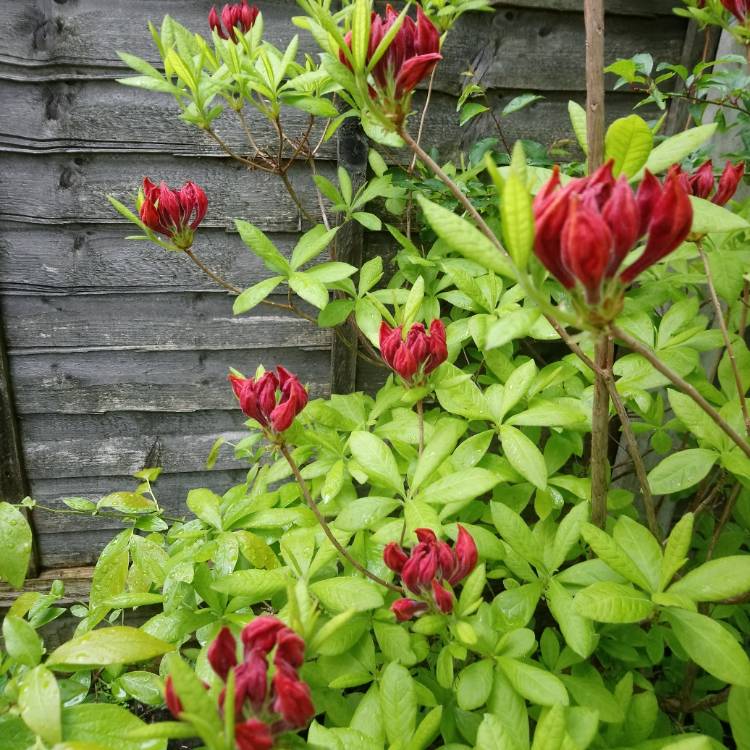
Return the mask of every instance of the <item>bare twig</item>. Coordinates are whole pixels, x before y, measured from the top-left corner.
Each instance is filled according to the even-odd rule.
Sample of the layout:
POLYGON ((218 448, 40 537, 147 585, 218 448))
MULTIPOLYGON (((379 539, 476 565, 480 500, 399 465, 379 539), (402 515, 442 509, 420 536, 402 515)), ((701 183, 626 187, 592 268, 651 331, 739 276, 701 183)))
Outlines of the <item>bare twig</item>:
POLYGON ((595 343, 594 397, 592 414, 591 455, 591 475, 592 523, 600 528, 604 528, 607 514, 608 467, 607 450, 609 427, 609 395, 605 374, 609 368, 609 341, 607 335, 602 334, 595 343))

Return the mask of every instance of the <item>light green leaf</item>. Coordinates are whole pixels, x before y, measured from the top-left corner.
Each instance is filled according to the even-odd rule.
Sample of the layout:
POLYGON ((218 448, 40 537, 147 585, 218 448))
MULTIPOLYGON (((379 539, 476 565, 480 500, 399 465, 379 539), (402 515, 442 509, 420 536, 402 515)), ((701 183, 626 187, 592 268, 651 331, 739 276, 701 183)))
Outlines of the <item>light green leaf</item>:
POLYGON ((222 530, 222 521, 220 511, 221 498, 209 489, 205 488, 197 488, 189 491, 186 502, 188 507, 193 513, 197 517, 202 521, 218 530, 222 530))
POLYGON ((566 588, 551 577, 546 592, 546 598, 551 613, 559 625, 566 642, 571 649, 584 659, 589 657, 595 648, 597 640, 591 620, 581 615, 576 609, 573 598, 566 588))
POLYGON ((132 733, 145 728, 146 724, 122 707, 114 704, 96 703, 87 703, 65 708, 62 713, 62 730, 65 742, 62 748, 73 750, 166 750, 167 738, 156 738, 145 740, 132 738, 132 733))
POLYGON ((399 494, 403 494, 403 486, 401 476, 395 459, 391 450, 383 440, 369 432, 361 431, 355 431, 350 435, 349 446, 352 454, 372 482, 391 488, 399 494))
POLYGON ((310 587, 310 592, 319 599, 323 606, 331 612, 338 613, 353 609, 357 611, 367 611, 383 606, 384 600, 377 586, 370 581, 355 577, 348 577, 330 578, 313 583, 310 587))
POLYGON ((111 540, 100 554, 94 570, 90 594, 90 604, 92 608, 98 606, 104 600, 124 591, 128 573, 130 539, 132 535, 132 529, 125 529, 111 540))
POLYGON ((545 706, 553 706, 557 704, 568 705, 569 701, 567 692, 562 682, 553 674, 536 666, 505 656, 497 656, 497 662, 513 687, 518 693, 534 704, 545 706))
POLYGON ((707 616, 682 609, 665 609, 662 614, 670 625, 679 642, 693 661, 710 674, 730 684, 750 687, 750 660, 745 650, 719 622, 707 616))
POLYGON ((560 750, 566 737, 566 717, 565 710, 562 705, 554 705, 547 711, 542 713, 535 729, 531 750, 560 750))
POLYGON ((509 425, 500 425, 499 434, 504 455, 515 470, 539 489, 546 489, 547 481, 547 470, 543 455, 539 449, 526 435, 516 428, 509 425))
POLYGON ((711 560, 690 571, 682 578, 669 587, 668 593, 685 595, 695 602, 713 601, 720 601, 724 599, 730 599, 750 592, 750 554, 729 556, 711 560))
POLYGON ((475 750, 519 750, 518 745, 509 731, 498 717, 491 713, 485 713, 482 721, 478 728, 475 750))
POLYGON ((391 746, 397 745, 405 746, 413 735, 416 726, 417 706, 416 688, 413 679, 406 668, 395 662, 391 662, 383 671, 380 681, 380 701, 387 739, 391 746))
POLYGON ((666 542, 663 556, 659 591, 663 590, 669 583, 677 571, 687 562, 693 530, 694 514, 688 511, 674 526, 666 542))
POLYGON ((248 222, 240 220, 236 220, 235 225, 244 244, 256 255, 262 259, 267 267, 276 272, 286 276, 290 274, 291 270, 289 263, 287 261, 275 246, 259 228, 248 222))
POLYGON ((412 491, 416 491, 451 454, 455 448, 458 440, 466 432, 467 425, 465 421, 451 418, 444 418, 439 420, 434 429, 432 437, 427 441, 422 454, 418 459, 414 474, 410 484, 412 491))
POLYGON ((27 726, 49 744, 53 744, 62 741, 60 693, 57 682, 53 674, 43 666, 39 665, 24 675, 20 683, 18 702, 22 717, 27 726))
POLYGON ((419 724, 407 747, 407 750, 424 750, 430 746, 437 736, 440 728, 443 710, 443 705, 437 705, 428 712, 419 724))
POLYGON ((437 503, 441 504, 456 503, 473 499, 489 491, 501 481, 501 477, 488 470, 476 467, 449 474, 437 480, 421 490, 418 495, 419 499, 429 503, 437 503))
POLYGON ((693 196, 689 196, 693 207, 693 221, 691 231, 695 234, 723 233, 750 228, 750 224, 740 215, 704 199, 693 196))
POLYGON ((42 655, 42 642, 35 630, 29 622, 19 617, 8 614, 2 620, 2 631, 5 649, 10 656, 21 664, 32 667, 38 664, 42 655))
POLYGON ((320 254, 330 243, 338 230, 338 226, 326 231, 325 226, 319 224, 304 233, 297 243, 292 253, 291 260, 291 265, 292 269, 296 270, 320 254))
POLYGON ((504 183, 500 208, 501 212, 503 238, 507 249, 518 269, 525 269, 530 255, 534 240, 534 219, 531 196, 526 186, 513 170, 504 183))
POLYGON ((308 274, 301 272, 293 272, 288 280, 289 285, 296 294, 303 299, 319 309, 325 308, 329 300, 329 294, 325 285, 308 274))
POLYGON ((599 558, 604 562, 614 571, 643 589, 649 590, 649 582, 629 555, 614 539, 592 524, 587 523, 582 526, 581 533, 583 537, 599 558))
POLYGON ((574 602, 576 611, 583 616, 599 622, 616 623, 624 623, 639 622, 648 618, 654 610, 654 606, 649 597, 631 586, 609 582, 602 582, 593 584, 579 592, 575 597, 574 602))
POLYGON ((568 112, 572 127, 577 140, 584 154, 588 153, 587 135, 586 112, 584 108, 576 102, 572 101, 568 101, 568 112))
POLYGON ((723 432, 707 414, 688 396, 672 389, 667 390, 669 402, 675 414, 690 432, 694 434, 701 442, 705 442, 709 446, 720 450, 726 442, 723 432))
POLYGON ((249 603, 255 603, 269 599, 275 594, 285 589, 289 580, 287 568, 278 568, 271 570, 239 570, 224 576, 212 584, 212 588, 218 592, 249 599, 249 603))
POLYGON ((680 451, 669 455, 652 469, 648 474, 649 485, 652 492, 658 495, 669 494, 682 491, 697 484, 706 476, 718 459, 719 455, 716 451, 699 448, 680 451))
POLYGON ((174 650, 174 646, 156 638, 136 628, 125 626, 114 626, 94 630, 64 643, 51 654, 47 661, 47 666, 64 671, 80 668, 134 663, 146 661, 174 650))
POLYGON ((14 506, 6 502, 0 502, 0 579, 7 581, 13 588, 20 588, 23 584, 25 579, 32 548, 32 533, 24 514, 14 506))
POLYGON ((672 136, 663 141, 652 150, 644 167, 656 175, 674 164, 680 162, 712 137, 717 127, 716 122, 692 128, 672 136))
POLYGON ((581 502, 570 510, 561 520, 557 529, 551 551, 551 555, 547 566, 549 570, 555 570, 563 564, 567 556, 580 537, 583 524, 589 520, 590 510, 590 502, 581 502))
POLYGON ((621 516, 616 523, 613 532, 613 538, 625 550, 644 576, 650 582, 649 591, 658 591, 662 562, 662 555, 659 543, 647 528, 626 516, 621 516))
POLYGON ((622 173, 630 177, 638 173, 646 163, 653 146, 653 135, 647 123, 637 115, 630 115, 614 121, 607 130, 605 137, 605 160, 614 159, 613 174, 617 176, 622 173))
POLYGON ((494 666, 492 661, 488 659, 482 659, 471 664, 463 669, 458 675, 455 687, 457 703, 462 710, 471 711, 479 708, 485 705, 490 695, 494 678, 494 666))
POLYGON ((244 290, 235 300, 233 304, 233 313, 236 315, 246 312, 259 304, 274 291, 285 277, 281 276, 275 276, 264 280, 244 290))
POLYGON ((733 737, 737 745, 737 750, 750 750, 750 688, 735 685, 730 688, 728 703, 728 708, 729 720, 733 737))

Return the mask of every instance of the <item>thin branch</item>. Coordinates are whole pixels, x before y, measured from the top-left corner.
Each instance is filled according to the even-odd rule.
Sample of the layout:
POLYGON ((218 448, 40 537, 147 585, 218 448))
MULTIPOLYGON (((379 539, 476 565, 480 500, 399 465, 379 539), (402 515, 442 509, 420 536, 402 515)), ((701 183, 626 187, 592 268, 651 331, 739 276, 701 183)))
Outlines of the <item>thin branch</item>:
POLYGON ((710 296, 715 312, 715 316, 720 328, 735 381, 740 405, 747 435, 750 436, 750 417, 745 396, 745 388, 743 384, 739 367, 726 323, 721 305, 714 283, 709 262, 703 247, 702 239, 696 242, 697 249, 703 263, 706 281, 710 296))
POLYGON ((604 0, 584 0, 585 41, 586 53, 586 89, 587 93, 586 106, 588 165, 589 174, 593 173, 603 162, 604 148, 605 115, 604 58, 604 0))
POLYGON ((609 368, 609 341, 607 335, 601 334, 595 344, 595 370, 594 395, 592 413, 591 454, 591 489, 592 511, 591 520, 593 524, 603 529, 606 522, 607 510, 608 470, 607 449, 609 429, 609 393, 607 387, 605 374, 609 368))
POLYGON ((242 293, 242 290, 219 276, 206 266, 194 253, 191 249, 187 249, 183 252, 189 259, 209 277, 220 286, 233 294, 238 295, 242 293))
POLYGON ((624 331, 613 325, 610 329, 610 333, 620 340, 634 352, 642 356, 658 371, 666 377, 681 391, 692 399, 742 451, 750 459, 750 444, 737 433, 718 412, 694 387, 661 361, 657 355, 647 347, 624 331))
POLYGON ((345 549, 335 536, 312 497, 305 481, 287 446, 283 443, 278 447, 287 462, 299 486, 306 503, 315 516, 327 538, 342 557, 357 570, 365 576, 379 585, 402 595, 402 590, 397 586, 370 572, 345 549))
POLYGON ((742 298, 742 306, 740 314, 739 329, 739 334, 742 339, 744 339, 747 325, 748 311, 750 308, 750 282, 746 278, 743 283, 742 298))
POLYGON ((252 169, 258 169, 270 173, 276 173, 276 170, 265 166, 253 160, 244 157, 237 153, 230 147, 211 129, 206 129, 205 131, 220 147, 227 155, 252 169))
POLYGON ((711 560, 721 534, 732 513, 742 487, 738 482, 734 487, 730 496, 725 504, 720 520, 715 528, 708 546, 706 556, 706 561, 711 560))

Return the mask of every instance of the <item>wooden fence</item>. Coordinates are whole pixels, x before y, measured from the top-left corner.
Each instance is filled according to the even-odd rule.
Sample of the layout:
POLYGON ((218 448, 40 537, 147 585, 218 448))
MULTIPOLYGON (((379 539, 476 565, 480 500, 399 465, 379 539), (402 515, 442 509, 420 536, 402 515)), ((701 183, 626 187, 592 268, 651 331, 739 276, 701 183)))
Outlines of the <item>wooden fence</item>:
MULTIPOLYGON (((229 365, 248 372, 281 363, 300 373, 316 396, 329 392, 332 380, 331 335, 295 318, 261 308, 240 317, 231 316, 231 300, 182 257, 123 239, 130 231, 105 200, 108 193, 130 203, 144 174, 174 184, 191 178, 206 188, 211 204, 200 234, 200 255, 220 273, 243 288, 268 274, 231 229, 233 217, 247 218, 271 234, 279 247, 289 251, 301 226, 297 210, 275 177, 237 167, 206 138, 179 121, 171 98, 142 92, 115 83, 127 72, 114 51, 125 50, 155 61, 146 23, 168 13, 192 29, 204 33, 210 2, 201 0, 0 0, 0 313, 0 496, 15 502, 28 492, 42 504, 58 509, 68 496, 93 497, 134 486, 129 475, 147 465, 161 464, 165 472, 156 485, 163 506, 181 513, 187 488, 200 485, 222 490, 241 479, 244 469, 225 454, 211 473, 204 470, 206 455, 217 434, 240 437, 243 423, 225 379, 229 365)), ((584 34, 580 0, 517 0, 497 5, 493 14, 469 14, 447 41, 423 140, 448 155, 493 129, 489 117, 458 131, 455 103, 466 70, 472 70, 497 107, 526 90, 544 94, 543 101, 508 118, 504 127, 509 141, 522 136, 547 143, 572 136, 566 114, 567 100, 584 100, 584 34)), ((691 60, 697 45, 683 20, 670 14, 673 0, 607 0, 607 61, 648 49, 657 60, 691 60)), ((33 516, 40 567, 59 568, 91 564, 117 523, 35 510, 33 516)), ((363 150, 350 130, 324 146, 319 171, 330 175, 342 161, 350 170, 362 169, 363 150)), ((290 23, 297 7, 287 0, 262 2, 267 38, 280 45, 298 30, 290 23)), ((333 347, 335 388, 367 387, 369 373, 356 372, 341 347, 333 347)), ((608 94, 608 120, 628 113, 637 98, 628 92, 608 94)), ((290 174, 303 202, 314 202, 303 165, 290 174)), ((387 251, 385 238, 374 236, 363 253, 387 251)), ((226 140, 239 148, 240 134, 226 129, 226 140)), ((354 260, 360 250, 356 234, 349 237, 354 260)), ((302 49, 314 52, 314 43, 302 34, 302 49)), ((271 134, 258 122, 260 138, 271 134)))

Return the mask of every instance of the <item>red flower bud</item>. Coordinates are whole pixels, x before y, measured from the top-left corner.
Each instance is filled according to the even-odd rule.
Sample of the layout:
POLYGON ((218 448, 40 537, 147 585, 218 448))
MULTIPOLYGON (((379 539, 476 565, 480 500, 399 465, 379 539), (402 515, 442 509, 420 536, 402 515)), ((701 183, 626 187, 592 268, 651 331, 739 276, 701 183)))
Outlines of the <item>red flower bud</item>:
POLYGON ((625 257, 634 246, 640 236, 640 214, 635 197, 626 177, 622 176, 617 182, 602 212, 602 216, 610 231, 613 239, 614 245, 606 271, 606 275, 609 279, 614 275, 625 257))
POLYGON ((295 673, 282 669, 278 669, 273 678, 273 685, 275 697, 273 704, 273 710, 280 715, 289 728, 299 729, 305 727, 316 713, 311 699, 309 686, 297 678, 295 673))
POLYGON ((221 22, 214 6, 208 15, 209 27, 213 30, 223 39, 231 39, 232 42, 237 43, 236 31, 238 28, 242 34, 247 33, 253 26, 257 18, 259 11, 257 7, 248 5, 247 0, 242 0, 242 3, 224 4, 221 15, 221 22))
POLYGON ((268 687, 268 664, 265 653, 259 648, 246 654, 244 662, 235 668, 235 711, 240 717, 242 707, 248 699, 255 710, 260 710, 266 698, 268 687))
POLYGON ((739 23, 744 25, 748 20, 748 14, 750 10, 750 3, 746 0, 720 0, 721 4, 731 13, 733 14, 739 23))
POLYGON ((640 223, 638 236, 642 237, 646 232, 650 223, 654 208, 662 194, 663 190, 662 186, 658 179, 649 171, 645 170, 643 178, 638 188, 636 195, 636 200, 640 214, 640 223))
POLYGON ((733 197, 744 175, 745 167, 743 162, 733 165, 728 160, 719 180, 716 192, 712 198, 712 202, 718 205, 723 206, 733 197))
POLYGON ((207 650, 207 658, 213 670, 222 680, 226 681, 229 670, 237 664, 236 651, 236 641, 228 627, 222 627, 219 633, 207 650))
POLYGON ((438 570, 438 557, 436 544, 420 543, 412 551, 411 555, 404 565, 401 574, 402 581, 414 594, 419 594, 429 587, 438 570))
POLYGON ((192 182, 188 182, 178 190, 171 190, 164 181, 158 187, 147 178, 143 180, 143 199, 139 210, 141 221, 150 229, 171 239, 174 245, 181 249, 187 249, 192 245, 193 233, 205 216, 208 203, 204 191, 192 182))
POLYGON ((235 725, 235 740, 238 750, 270 750, 273 746, 274 742, 270 727, 262 721, 253 718, 235 725))
POLYGON ((690 188, 689 193, 695 196, 704 199, 708 198, 713 190, 714 184, 714 177, 712 161, 708 159, 693 175, 689 176, 688 181, 690 188))
POLYGON ((418 615, 422 614, 428 610, 428 604, 412 599, 402 598, 397 600, 391 605, 391 609, 399 622, 407 621, 418 615))
POLYGON ((610 263, 613 238, 606 223, 598 213, 582 205, 579 196, 573 196, 568 217, 564 226, 561 241, 561 258, 566 267, 583 286, 586 292, 586 299, 591 305, 599 302, 601 282, 610 263))
POLYGON ((445 614, 452 612, 454 601, 452 594, 443 587, 437 580, 433 579, 431 583, 434 600, 439 610, 445 614))
POLYGON ((165 679, 165 701, 168 709, 173 716, 178 719, 183 710, 181 702, 174 689, 173 681, 171 675, 165 679))
POLYGON ((625 284, 630 283, 638 274, 658 261, 674 250, 687 238, 692 224, 693 210, 688 195, 680 183, 679 175, 673 172, 666 179, 662 193, 654 207, 648 229, 648 242, 642 254, 636 261, 623 271, 620 277, 625 284))
POLYGON ((232 387, 240 403, 240 407, 245 414, 258 422, 262 427, 269 428, 278 433, 288 429, 294 419, 304 408, 308 401, 307 392, 295 376, 280 366, 276 368, 278 375, 268 371, 258 378, 243 378, 233 375, 229 376, 232 387), (277 403, 277 390, 281 391, 277 403))
POLYGON ((454 547, 454 553, 456 561, 455 568, 451 571, 450 575, 446 575, 447 579, 451 585, 455 585, 462 580, 472 572, 476 565, 478 560, 478 551, 474 539, 464 527, 459 524, 457 538, 454 547))
POLYGON ((384 561, 388 568, 400 574, 404 565, 408 559, 408 557, 401 547, 395 542, 391 542, 384 547, 383 555, 384 561))
POLYGON ((303 664, 304 658, 305 645, 303 639, 295 632, 289 628, 286 628, 277 634, 277 640, 276 651, 274 657, 275 666, 278 668, 286 667, 294 669, 298 668, 303 664))
POLYGON ((423 80, 430 74, 442 57, 439 53, 430 53, 410 58, 404 62, 396 78, 396 96, 401 97, 405 94, 410 92, 423 80))
POLYGON ((423 382, 424 378, 447 359, 448 354, 444 324, 438 319, 431 321, 429 334, 422 323, 414 323, 407 334, 406 341, 401 338, 402 327, 391 328, 383 320, 380 330, 380 341, 381 355, 388 366, 410 385, 423 382))
POLYGON ((241 637, 245 650, 246 655, 251 652, 257 650, 267 654, 271 651, 276 644, 279 633, 288 627, 278 618, 271 616, 259 616, 246 625, 241 632, 241 637))
MULTIPOLYGON (((536 211, 535 253, 547 270, 566 288, 572 288, 575 284, 575 280, 563 263, 561 256, 561 245, 560 240, 567 217, 570 198, 570 189, 564 189, 556 192, 544 189, 546 194, 536 211)), ((559 177, 555 174, 550 182, 554 180, 559 184, 559 177)))

